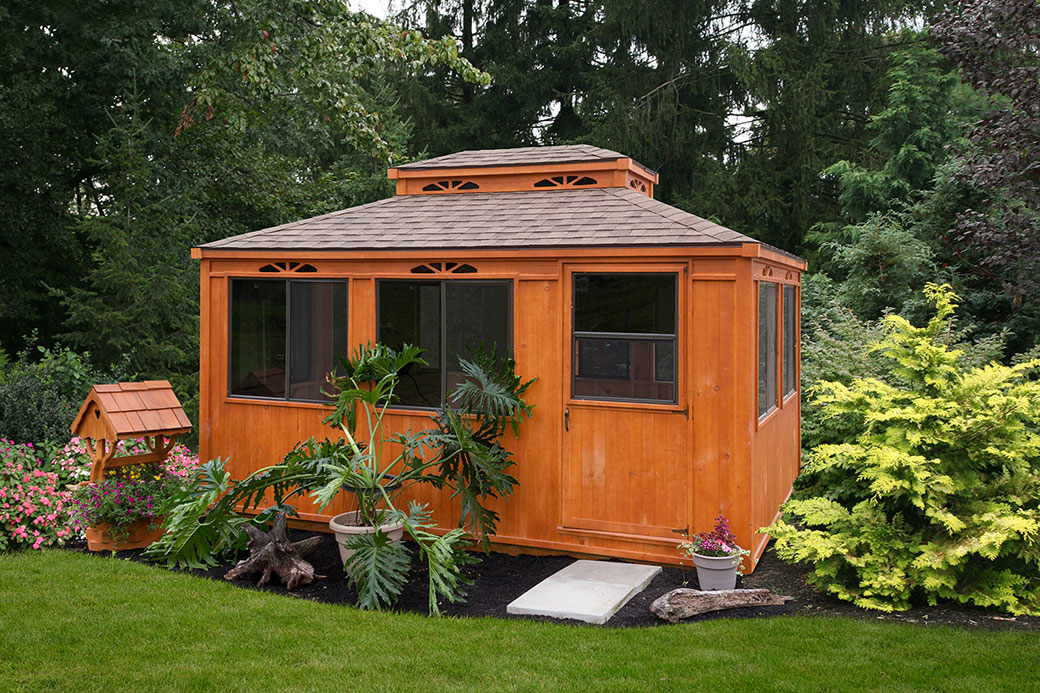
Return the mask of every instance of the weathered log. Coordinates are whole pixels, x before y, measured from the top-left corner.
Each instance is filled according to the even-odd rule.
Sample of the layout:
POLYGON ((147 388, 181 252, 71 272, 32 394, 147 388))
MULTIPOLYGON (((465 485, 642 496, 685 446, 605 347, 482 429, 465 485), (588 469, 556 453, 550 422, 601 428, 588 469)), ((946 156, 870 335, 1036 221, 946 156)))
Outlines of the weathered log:
POLYGON ((262 573, 258 586, 266 584, 274 573, 291 590, 299 584, 306 585, 325 576, 315 574, 313 566, 303 559, 315 550, 323 538, 319 536, 295 542, 289 542, 287 534, 287 522, 285 513, 281 512, 276 517, 270 532, 265 532, 247 523, 242 529, 251 537, 248 545, 250 555, 236 564, 223 578, 232 580, 254 573, 262 573))
POLYGON ((795 598, 776 594, 764 589, 744 589, 705 591, 683 588, 678 588, 663 595, 650 604, 650 610, 658 617, 673 623, 686 618, 710 612, 735 608, 783 605, 795 598))

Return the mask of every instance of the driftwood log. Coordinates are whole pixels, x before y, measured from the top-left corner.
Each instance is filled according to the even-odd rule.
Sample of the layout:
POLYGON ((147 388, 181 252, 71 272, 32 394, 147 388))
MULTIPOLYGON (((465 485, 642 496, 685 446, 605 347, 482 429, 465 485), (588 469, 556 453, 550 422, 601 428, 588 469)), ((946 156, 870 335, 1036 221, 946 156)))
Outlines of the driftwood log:
POLYGON ((683 619, 710 612, 735 608, 783 605, 795 598, 776 594, 764 589, 744 589, 705 591, 683 588, 679 588, 662 595, 651 604, 650 609, 659 618, 675 623, 683 619))
POLYGON ((277 515, 269 532, 264 532, 250 524, 243 525, 243 530, 251 537, 248 546, 250 555, 236 564, 233 568, 224 575, 224 579, 231 580, 255 573, 262 573, 258 586, 266 584, 270 579, 272 573, 276 574, 290 591, 299 584, 306 585, 325 576, 315 575, 313 566, 303 559, 319 546, 323 538, 319 536, 291 543, 287 536, 287 522, 285 513, 281 512, 277 515))

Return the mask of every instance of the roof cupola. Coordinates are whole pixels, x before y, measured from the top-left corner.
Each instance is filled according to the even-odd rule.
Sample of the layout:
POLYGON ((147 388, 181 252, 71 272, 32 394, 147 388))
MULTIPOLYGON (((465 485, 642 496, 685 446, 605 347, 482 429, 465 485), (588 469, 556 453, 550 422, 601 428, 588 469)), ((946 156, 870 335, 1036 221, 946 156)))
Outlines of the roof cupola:
POLYGON ((566 190, 597 188, 629 188, 651 197, 659 176, 656 172, 617 152, 588 145, 567 145, 562 146, 464 151, 388 169, 388 177, 396 181, 398 195, 422 195, 460 193, 566 190))

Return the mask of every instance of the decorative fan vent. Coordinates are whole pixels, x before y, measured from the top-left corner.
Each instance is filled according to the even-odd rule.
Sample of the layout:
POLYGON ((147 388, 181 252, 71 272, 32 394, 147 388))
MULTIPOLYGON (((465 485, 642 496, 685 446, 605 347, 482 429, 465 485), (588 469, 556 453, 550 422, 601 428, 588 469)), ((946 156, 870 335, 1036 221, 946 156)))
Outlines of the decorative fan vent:
POLYGON ((449 262, 444 263, 436 262, 431 262, 411 268, 410 272, 414 274, 463 274, 476 273, 477 269, 471 265, 463 263, 449 262))
POLYGON ((597 185, 597 180, 586 176, 571 175, 560 176, 542 179, 534 183, 534 188, 548 188, 563 187, 565 188, 597 185))
POLYGON ((264 266, 259 269, 260 272, 269 273, 291 272, 306 273, 312 273, 317 272, 317 268, 310 264, 297 262, 276 262, 264 266))
POLYGON ((647 188, 644 182, 638 179, 631 179, 628 183, 629 187, 643 193, 647 193, 647 188))
POLYGON ((426 192, 444 192, 456 190, 475 190, 480 189, 478 185, 472 181, 452 180, 442 180, 424 186, 422 190, 426 192))

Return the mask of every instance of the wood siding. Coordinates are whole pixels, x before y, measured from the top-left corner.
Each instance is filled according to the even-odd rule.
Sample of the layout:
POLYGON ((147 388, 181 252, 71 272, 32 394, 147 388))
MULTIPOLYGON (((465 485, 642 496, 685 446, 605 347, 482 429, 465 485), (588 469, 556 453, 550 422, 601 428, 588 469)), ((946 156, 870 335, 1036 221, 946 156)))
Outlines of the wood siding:
MULTIPOLYGON (((280 460, 297 442, 312 435, 322 439, 335 433, 319 421, 330 408, 319 404, 228 397, 228 278, 277 276, 258 270, 272 261, 305 260, 317 269, 305 278, 348 278, 348 336, 350 345, 376 341, 376 281, 381 278, 432 278, 411 273, 412 267, 429 262, 466 262, 478 270, 468 278, 513 280, 513 346, 519 375, 539 378, 528 394, 536 409, 516 440, 507 432, 504 444, 515 453, 516 494, 494 506, 501 514, 498 544, 678 564, 678 531, 707 532, 720 512, 728 516, 743 546, 761 549, 765 538, 753 532, 771 521, 797 473, 799 456, 797 395, 760 425, 755 412, 757 378, 755 277, 767 269, 796 284, 803 263, 752 244, 730 247, 508 252, 305 252, 288 259, 279 253, 203 251, 202 282, 200 454, 204 460, 222 456, 235 479, 280 460), (676 405, 575 400, 570 397, 570 274, 574 271, 658 271, 678 274, 679 304, 676 405)), ((457 522, 457 508, 445 493, 426 488, 418 492, 444 528, 457 522)), ((392 429, 418 428, 427 426, 430 412, 402 409, 387 418, 392 429)), ((345 509, 338 499, 323 517, 312 507, 301 507, 304 519, 319 521, 345 509)))

